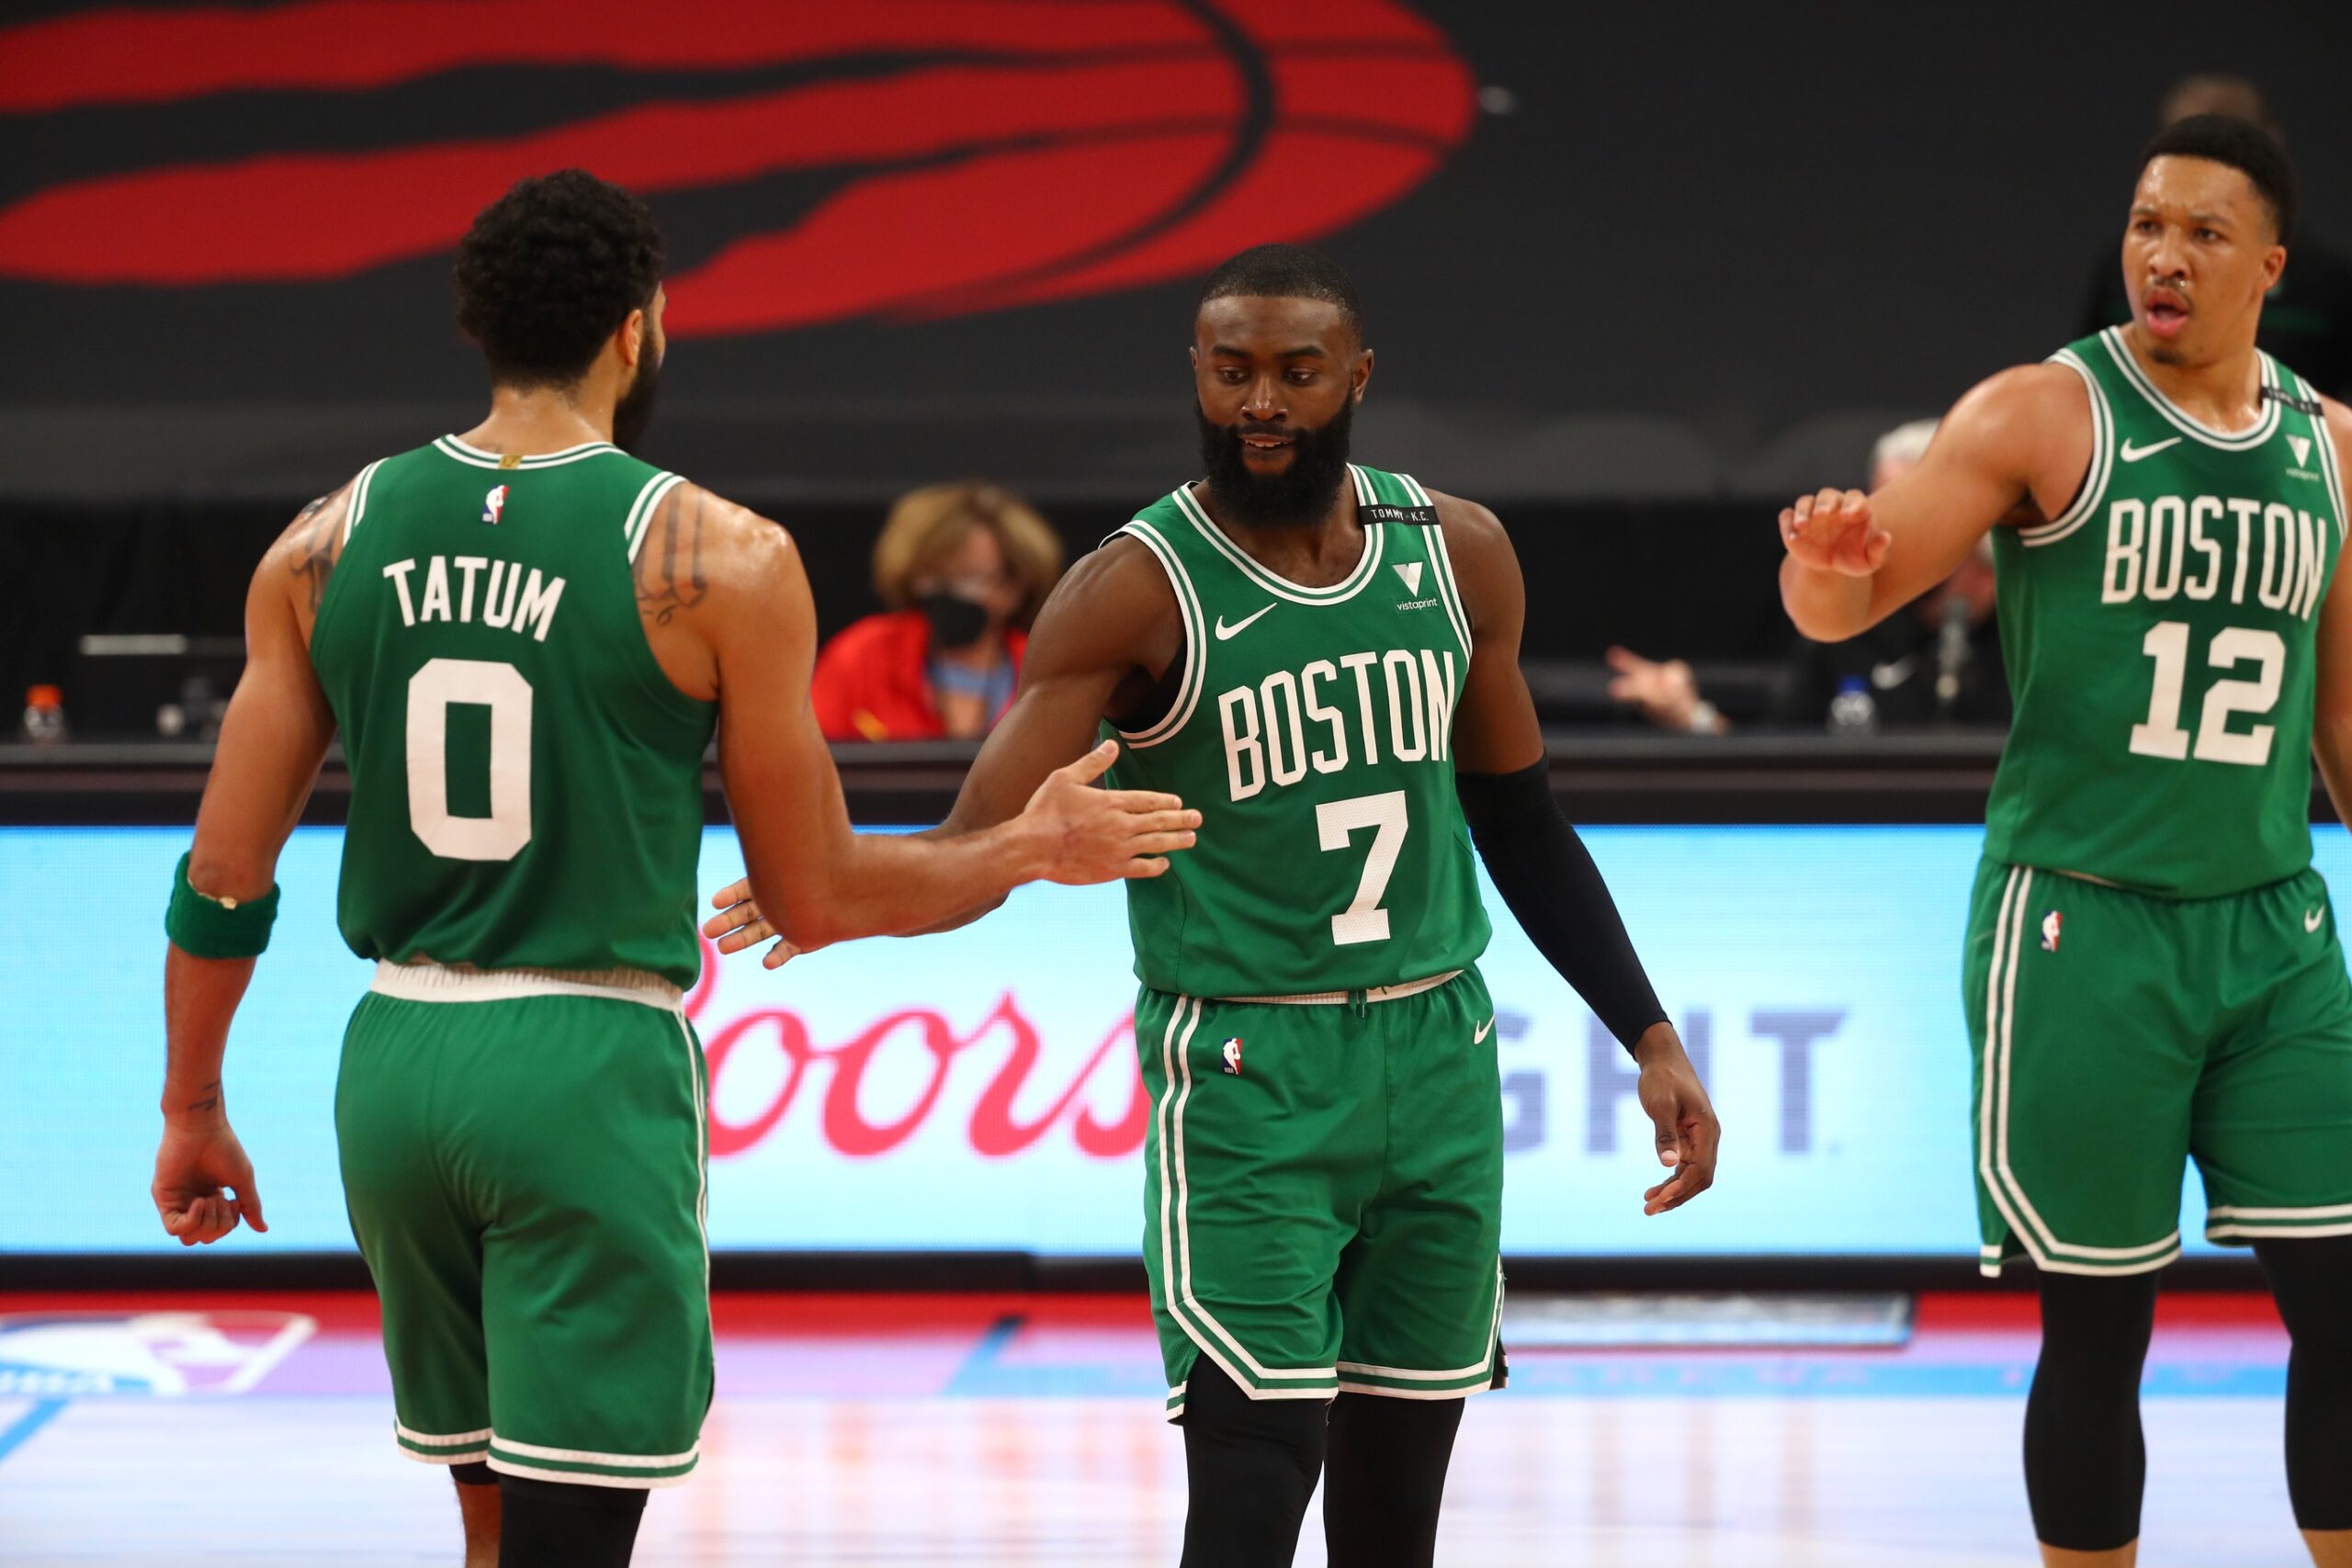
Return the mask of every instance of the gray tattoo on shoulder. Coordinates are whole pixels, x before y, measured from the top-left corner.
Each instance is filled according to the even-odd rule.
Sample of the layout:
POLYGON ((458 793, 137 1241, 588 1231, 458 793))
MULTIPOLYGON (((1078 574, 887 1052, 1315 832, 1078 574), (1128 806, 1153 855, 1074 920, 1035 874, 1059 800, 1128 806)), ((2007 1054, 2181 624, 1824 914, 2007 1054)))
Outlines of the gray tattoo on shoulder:
POLYGON ((707 497, 697 489, 684 485, 674 488, 662 502, 635 563, 636 595, 641 615, 655 625, 666 626, 680 610, 691 609, 707 596, 708 585, 702 557, 707 497))
POLYGON ((341 491, 337 490, 311 501, 298 514, 288 531, 293 549, 288 571, 306 582, 309 608, 316 614, 336 562, 339 518, 330 508, 341 491))

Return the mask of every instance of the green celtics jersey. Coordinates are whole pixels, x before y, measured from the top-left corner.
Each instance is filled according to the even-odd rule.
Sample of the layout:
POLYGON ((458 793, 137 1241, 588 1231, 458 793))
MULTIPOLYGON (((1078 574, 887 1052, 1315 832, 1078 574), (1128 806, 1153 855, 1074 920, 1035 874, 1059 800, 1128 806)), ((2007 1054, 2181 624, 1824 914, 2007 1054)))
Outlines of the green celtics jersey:
POLYGON ((352 484, 344 550, 320 607, 310 651, 340 728, 352 782, 338 904, 341 932, 360 956, 492 968, 641 969, 689 987, 699 973, 694 889, 701 832, 702 762, 717 709, 678 693, 652 657, 636 605, 631 566, 656 505, 679 480, 601 443, 514 461, 448 438, 365 468, 352 484))
POLYGON ((1360 991, 1426 978, 1472 964, 1490 936, 1453 782, 1452 720, 1467 676, 1472 637, 1432 503, 1411 478, 1351 468, 1364 543, 1360 561, 1342 581, 1322 589, 1299 586, 1260 566, 1214 524, 1182 487, 1122 529, 1150 549, 1170 580, 1186 630, 1182 682, 1169 712, 1149 728, 1128 734, 1112 778, 1118 787, 1174 792, 1204 815, 1196 847, 1173 857, 1164 876, 1127 884, 1136 975, 1150 988, 1223 998, 1360 991))
POLYGON ((2063 514, 2035 527, 1996 530, 2000 628, 2017 712, 1988 806, 1987 856, 2000 862, 2075 873, 2143 892, 2189 898, 2233 893, 2289 877, 2308 865, 2316 620, 2344 543, 2344 484, 2315 393, 2266 354, 2259 419, 2241 433, 2215 431, 2179 410, 2149 379, 2117 328, 2078 342, 2052 357, 2086 381, 2095 428, 2092 461, 2079 495, 2063 514))

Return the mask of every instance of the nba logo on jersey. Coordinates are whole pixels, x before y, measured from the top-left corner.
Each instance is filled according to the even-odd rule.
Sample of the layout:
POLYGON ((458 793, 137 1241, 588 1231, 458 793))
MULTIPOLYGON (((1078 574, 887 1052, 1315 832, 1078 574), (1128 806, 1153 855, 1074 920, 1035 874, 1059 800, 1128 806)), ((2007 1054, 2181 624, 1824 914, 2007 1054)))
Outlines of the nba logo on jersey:
POLYGON ((2046 913, 2041 927, 2041 946, 2044 951, 2054 953, 2059 949, 2063 919, 2059 911, 2052 910, 2046 913))
POLYGON ((1221 1050, 1225 1071, 1228 1074, 1238 1076, 1241 1073, 1242 1039, 1235 1037, 1224 1041, 1221 1050))
POLYGON ((508 486, 502 484, 491 489, 486 494, 481 522, 494 525, 500 522, 508 493, 508 486))

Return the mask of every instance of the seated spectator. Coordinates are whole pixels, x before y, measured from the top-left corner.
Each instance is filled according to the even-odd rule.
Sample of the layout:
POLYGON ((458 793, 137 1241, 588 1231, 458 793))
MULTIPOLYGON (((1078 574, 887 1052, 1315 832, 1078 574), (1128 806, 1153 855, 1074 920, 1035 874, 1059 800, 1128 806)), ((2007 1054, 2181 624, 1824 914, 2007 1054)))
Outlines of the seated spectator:
POLYGON ((888 610, 848 626, 823 648, 815 670, 810 695, 821 729, 830 739, 876 741, 982 737, 1003 714, 1014 694, 1027 627, 1062 570, 1062 546, 1042 516, 1017 497, 994 485, 965 482, 929 486, 906 494, 896 503, 874 547, 874 583, 888 610))
MULTIPOLYGON (((1765 722, 1775 727, 1816 729, 1828 726, 1832 702, 1849 691, 1868 697, 1860 728, 1939 723, 2007 725, 2012 709, 1995 617, 1996 585, 1989 536, 1940 586, 1860 636, 1836 645, 1799 641, 1775 678, 1765 722)), ((1652 661, 1622 648, 1611 648, 1605 656, 1613 671, 1610 693, 1663 729, 1709 735, 1727 733, 1731 724, 1701 693, 1689 663, 1679 660, 1652 661)), ((1873 447, 1869 488, 1874 492, 1918 465, 1933 437, 1937 421, 1923 419, 1889 431, 1873 447)))

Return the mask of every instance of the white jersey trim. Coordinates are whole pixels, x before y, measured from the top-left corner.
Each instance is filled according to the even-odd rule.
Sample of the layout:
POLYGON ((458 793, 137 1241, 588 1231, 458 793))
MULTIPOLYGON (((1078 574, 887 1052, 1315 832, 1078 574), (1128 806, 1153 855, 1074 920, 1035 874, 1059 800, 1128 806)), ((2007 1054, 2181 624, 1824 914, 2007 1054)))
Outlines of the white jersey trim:
POLYGON ((1339 991, 1282 995, 1226 996, 1214 998, 1222 1003, 1298 1006, 1345 1005, 1359 997, 1366 1002, 1382 1002, 1413 997, 1442 987, 1460 976, 1464 971, 1454 969, 1417 980, 1357 992, 1339 991))
POLYGON ((675 487, 685 482, 683 476, 664 471, 650 479, 639 492, 624 521, 623 531, 627 545, 627 556, 631 563, 636 561, 650 529, 650 521, 660 504, 675 487))
POLYGON ((624 967, 594 971, 525 969, 478 969, 441 965, 431 962, 402 964, 380 961, 369 988, 373 993, 404 1000, 439 1003, 498 1001, 541 996, 582 996, 628 1001, 682 1013, 683 994, 679 987, 649 972, 624 967))
POLYGON ((1180 621, 1185 636, 1185 673, 1168 713, 1156 723, 1140 731, 1116 730, 1130 747, 1139 750, 1158 745, 1178 734, 1191 718, 1204 686, 1208 643, 1204 620, 1198 596, 1174 548, 1150 523, 1137 517, 1117 531, 1137 539, 1155 556, 1169 580, 1180 611, 1180 621))
MULTIPOLYGON (((2238 433, 2221 431, 2188 415, 2157 388, 2132 356, 2120 326, 2109 329, 2100 335, 2105 349, 2127 379, 2162 417, 2188 436, 2206 446, 2231 451, 2248 451, 2260 446, 2276 433, 2280 420, 2280 405, 2276 398, 2260 399, 2262 412, 2253 425, 2238 433)), ((2259 355, 2261 386, 2275 391, 2278 387, 2277 363, 2267 353, 2259 355)))
POLYGON ((541 468, 565 465, 605 453, 619 450, 610 442, 589 442, 554 452, 524 456, 510 461, 506 457, 472 446, 452 434, 436 438, 433 445, 446 456, 474 467, 506 470, 541 468))
POLYGON ((2020 541, 2028 547, 2046 546, 2070 536, 2095 514, 2111 477, 2115 454, 2114 415, 2100 385, 2086 364, 2070 350, 2064 350, 2048 360, 2074 371, 2083 380, 2088 395, 2093 430, 2093 450, 2080 490, 2073 503, 2054 520, 2018 530, 2020 541))
POLYGON ((379 458, 362 468, 352 483, 352 493, 348 503, 342 536, 343 543, 347 545, 364 513, 372 479, 385 459, 379 458))
MULTIPOLYGON (((1226 536, 1190 494, 1189 486, 1179 486, 1170 495, 1198 532, 1221 554, 1255 584, 1283 599, 1307 605, 1331 605, 1351 599, 1374 576, 1381 559, 1385 528, 1363 528, 1364 543, 1354 569, 1340 582, 1323 588, 1307 588, 1264 568, 1226 536)), ((1360 487, 1365 484, 1362 472, 1350 465, 1360 487)))

